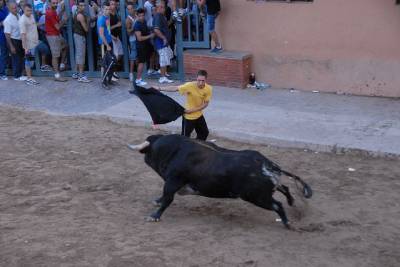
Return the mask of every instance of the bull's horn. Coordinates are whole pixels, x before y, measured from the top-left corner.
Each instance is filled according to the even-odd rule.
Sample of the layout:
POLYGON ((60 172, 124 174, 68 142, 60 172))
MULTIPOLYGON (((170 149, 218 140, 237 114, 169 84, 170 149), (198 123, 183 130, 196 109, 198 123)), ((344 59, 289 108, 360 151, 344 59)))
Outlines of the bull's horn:
POLYGON ((128 147, 133 150, 138 151, 139 151, 150 145, 151 144, 147 141, 144 142, 140 144, 136 145, 134 145, 128 144, 128 147))

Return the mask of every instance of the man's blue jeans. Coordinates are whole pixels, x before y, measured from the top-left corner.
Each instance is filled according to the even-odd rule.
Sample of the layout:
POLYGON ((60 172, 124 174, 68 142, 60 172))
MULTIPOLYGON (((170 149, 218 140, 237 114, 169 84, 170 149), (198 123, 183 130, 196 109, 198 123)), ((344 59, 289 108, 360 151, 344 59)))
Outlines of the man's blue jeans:
POLYGON ((0 42, 0 76, 2 76, 6 75, 6 69, 9 61, 8 60, 9 56, 6 42, 0 42))

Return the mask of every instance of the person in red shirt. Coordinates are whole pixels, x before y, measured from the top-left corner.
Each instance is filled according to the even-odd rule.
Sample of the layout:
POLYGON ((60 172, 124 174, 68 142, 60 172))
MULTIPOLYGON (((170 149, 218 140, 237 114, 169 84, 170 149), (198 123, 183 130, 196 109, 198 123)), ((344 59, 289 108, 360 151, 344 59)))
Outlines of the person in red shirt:
POLYGON ((45 17, 45 25, 46 37, 49 44, 52 56, 52 64, 55 74, 55 80, 64 82, 67 79, 62 78, 59 72, 59 59, 61 54, 62 62, 66 57, 66 51, 67 45, 65 41, 60 32, 60 30, 67 21, 67 17, 65 16, 60 20, 56 10, 58 4, 58 0, 51 0, 51 4, 50 8, 46 10, 45 17))

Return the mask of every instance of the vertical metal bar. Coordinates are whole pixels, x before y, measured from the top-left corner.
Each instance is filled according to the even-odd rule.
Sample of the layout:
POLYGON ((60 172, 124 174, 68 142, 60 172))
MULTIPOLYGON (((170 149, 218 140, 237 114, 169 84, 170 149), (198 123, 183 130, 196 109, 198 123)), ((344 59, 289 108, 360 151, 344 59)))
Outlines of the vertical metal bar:
MULTIPOLYGON (((89 19, 88 31, 87 36, 87 43, 86 41, 87 46, 86 48, 88 52, 87 55, 87 59, 88 69, 90 73, 94 71, 94 61, 93 46, 92 29, 90 25, 91 23, 89 19)), ((85 0, 86 8, 86 14, 88 14, 89 18, 90 19, 91 19, 90 15, 89 6, 89 0, 85 0)))
POLYGON ((198 6, 197 5, 196 3, 196 10, 195 14, 196 24, 196 41, 198 42, 200 41, 199 36, 199 30, 200 32, 199 25, 199 15, 200 11, 198 6))
POLYGON ((178 64, 178 76, 181 81, 184 81, 185 76, 184 73, 183 54, 183 34, 182 23, 177 23, 176 26, 177 26, 176 43, 176 48, 178 64))
POLYGON ((128 44, 126 26, 125 22, 126 18, 126 13, 125 0, 120 0, 120 5, 119 10, 121 19, 122 29, 122 38, 123 50, 124 54, 123 56, 124 66, 124 70, 125 72, 129 72, 129 67, 128 48, 128 44))
POLYGON ((69 53, 70 62, 71 66, 71 70, 75 71, 76 69, 75 59, 74 55, 74 50, 73 33, 72 28, 73 18, 73 14, 71 14, 70 1, 70 0, 65 0, 64 3, 65 11, 68 17, 67 28, 68 41, 69 53))

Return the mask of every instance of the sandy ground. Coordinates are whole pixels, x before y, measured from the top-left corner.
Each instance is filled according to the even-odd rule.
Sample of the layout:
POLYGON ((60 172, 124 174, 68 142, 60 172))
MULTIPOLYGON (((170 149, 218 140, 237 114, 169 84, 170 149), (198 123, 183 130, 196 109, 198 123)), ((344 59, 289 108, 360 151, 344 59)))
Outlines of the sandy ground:
POLYGON ((298 196, 296 207, 290 208, 285 204, 289 218, 299 231, 288 231, 276 220, 277 215, 239 200, 210 199, 193 196, 177 196, 158 224, 147 222, 143 219, 155 209, 150 201, 161 193, 162 182, 155 172, 144 164, 143 155, 128 150, 125 144, 142 142, 153 130, 115 123, 104 118, 84 118, 51 116, 37 112, 28 112, 0 106, 0 266, 400 266, 400 168, 399 159, 373 158, 360 155, 337 155, 253 145, 218 139, 217 145, 235 149, 256 149, 288 170, 297 174, 309 182, 314 191, 314 198, 305 202, 298 196))

